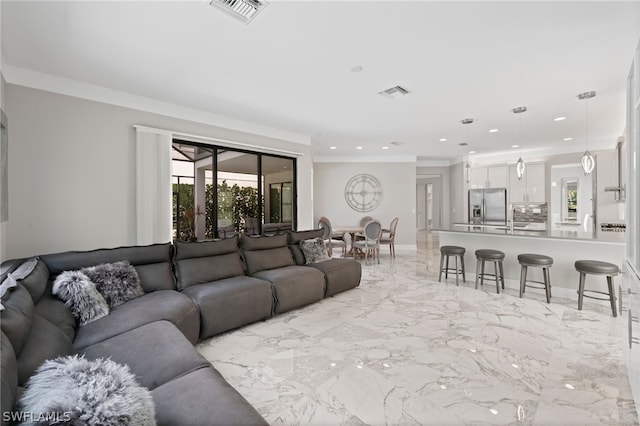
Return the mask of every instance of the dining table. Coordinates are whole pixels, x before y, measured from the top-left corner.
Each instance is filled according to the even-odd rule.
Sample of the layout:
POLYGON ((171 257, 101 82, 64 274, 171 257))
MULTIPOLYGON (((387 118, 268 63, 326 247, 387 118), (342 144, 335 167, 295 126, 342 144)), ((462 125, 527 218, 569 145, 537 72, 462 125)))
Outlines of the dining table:
MULTIPOLYGON (((343 234, 347 233, 350 234, 352 243, 354 241, 356 234, 364 234, 364 226, 339 226, 332 229, 332 233, 337 234, 343 234)), ((357 257, 354 250, 352 245, 346 253, 344 257, 357 257)))

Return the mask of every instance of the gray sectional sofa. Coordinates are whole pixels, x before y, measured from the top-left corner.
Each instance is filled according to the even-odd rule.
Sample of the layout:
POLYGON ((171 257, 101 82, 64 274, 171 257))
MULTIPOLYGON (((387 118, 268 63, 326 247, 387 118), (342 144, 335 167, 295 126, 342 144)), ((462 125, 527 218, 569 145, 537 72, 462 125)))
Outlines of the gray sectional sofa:
POLYGON ((109 358, 117 363, 127 365, 140 384, 150 390, 154 402, 157 425, 209 425, 266 424, 265 420, 193 347, 198 341, 320 300, 360 285, 361 263, 347 259, 335 259, 307 265, 299 241, 322 236, 321 229, 261 237, 235 236, 226 240, 101 249, 92 251, 59 253, 3 263, 0 283, 7 288, 2 298, 3 309, 0 313, 1 339, 1 399, 2 425, 12 424, 10 413, 19 412, 17 404, 27 381, 44 361, 67 355, 80 354, 88 359, 109 358), (61 272, 125 260, 134 266, 145 294, 112 309, 108 315, 79 327, 69 308, 52 293, 52 283, 61 272))

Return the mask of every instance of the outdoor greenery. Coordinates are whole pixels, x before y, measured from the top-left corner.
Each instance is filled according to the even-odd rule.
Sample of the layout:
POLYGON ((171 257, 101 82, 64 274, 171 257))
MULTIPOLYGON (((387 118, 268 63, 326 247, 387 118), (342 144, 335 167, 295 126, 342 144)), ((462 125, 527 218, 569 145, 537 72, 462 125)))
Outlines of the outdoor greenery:
MULTIPOLYGON (((205 238, 214 238, 214 216, 213 203, 214 189, 212 184, 205 185, 205 204, 204 209, 200 206, 194 207, 194 184, 173 184, 173 219, 176 232, 175 238, 182 241, 195 241, 195 217, 205 215, 205 238)), ((244 231, 246 226, 245 218, 257 218, 259 205, 257 188, 243 187, 236 184, 229 186, 225 180, 217 186, 218 196, 218 227, 232 225, 235 231, 244 231)))

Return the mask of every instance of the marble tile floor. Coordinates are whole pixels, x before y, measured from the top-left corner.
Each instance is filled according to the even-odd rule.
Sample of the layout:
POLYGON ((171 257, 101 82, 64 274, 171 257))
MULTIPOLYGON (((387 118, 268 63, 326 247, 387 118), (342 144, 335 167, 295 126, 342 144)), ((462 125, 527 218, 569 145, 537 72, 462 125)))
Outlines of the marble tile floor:
POLYGON ((522 299, 511 293, 494 294, 492 286, 485 286, 486 291, 473 289, 473 282, 456 288, 454 279, 439 284, 429 265, 431 256, 425 256, 426 244, 416 250, 398 250, 395 262, 382 252, 381 264, 363 264, 363 279, 359 287, 306 307, 210 339, 199 344, 198 349, 245 398, 273 425, 384 425, 457 425, 461 424, 512 425, 639 425, 622 355, 623 317, 612 318, 605 303, 578 311, 574 301, 555 299, 549 306, 535 290, 522 299))

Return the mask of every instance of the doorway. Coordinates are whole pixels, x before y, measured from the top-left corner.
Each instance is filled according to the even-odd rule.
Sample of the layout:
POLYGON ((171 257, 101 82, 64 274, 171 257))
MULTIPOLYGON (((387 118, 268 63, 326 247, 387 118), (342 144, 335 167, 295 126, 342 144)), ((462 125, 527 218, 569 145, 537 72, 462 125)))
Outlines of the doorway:
POLYGON ((440 175, 433 175, 431 176, 422 176, 417 179, 416 188, 416 230, 429 230, 441 228, 442 204, 442 180, 440 175))

